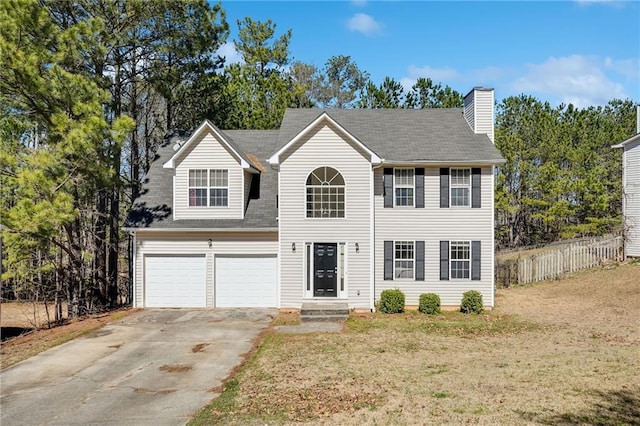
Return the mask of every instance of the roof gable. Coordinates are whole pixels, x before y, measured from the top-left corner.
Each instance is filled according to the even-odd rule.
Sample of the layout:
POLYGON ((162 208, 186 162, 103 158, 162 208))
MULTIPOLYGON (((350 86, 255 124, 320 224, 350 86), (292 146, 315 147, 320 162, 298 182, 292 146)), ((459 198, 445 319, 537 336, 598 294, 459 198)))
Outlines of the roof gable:
POLYGON ((210 134, 236 159, 243 169, 249 169, 260 170, 251 161, 246 154, 239 149, 233 142, 230 137, 219 129, 209 121, 205 120, 200 126, 180 147, 173 155, 170 159, 163 164, 163 168, 167 168, 171 169, 175 168, 177 164, 191 149, 206 133, 210 134))
MULTIPOLYGON (((499 164, 504 162, 503 157, 486 134, 475 134, 464 117, 461 108, 433 109, 338 109, 323 111, 342 128, 369 150, 374 153, 386 164, 499 164)), ((285 113, 279 133, 277 153, 287 146, 302 131, 310 126, 303 124, 315 121, 322 113, 317 109, 287 109, 285 113)))
POLYGON ((293 149, 294 145, 303 138, 318 125, 324 122, 333 126, 343 133, 349 143, 350 142, 366 153, 369 157, 369 161, 374 164, 380 164, 383 160, 373 151, 343 126, 330 116, 326 111, 322 111, 319 115, 295 134, 267 160, 271 165, 279 165, 281 158, 287 151, 293 149))

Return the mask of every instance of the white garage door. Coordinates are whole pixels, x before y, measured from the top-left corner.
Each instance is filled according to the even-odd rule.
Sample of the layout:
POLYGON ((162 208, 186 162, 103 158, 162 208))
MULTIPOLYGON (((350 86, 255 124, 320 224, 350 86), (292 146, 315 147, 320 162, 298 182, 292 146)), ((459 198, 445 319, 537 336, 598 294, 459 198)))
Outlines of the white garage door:
POLYGON ((216 256, 215 265, 215 293, 216 307, 277 307, 276 284, 276 278, 277 264, 275 256, 216 256))
POLYGON ((202 256, 145 256, 145 307, 206 307, 206 258, 202 256))

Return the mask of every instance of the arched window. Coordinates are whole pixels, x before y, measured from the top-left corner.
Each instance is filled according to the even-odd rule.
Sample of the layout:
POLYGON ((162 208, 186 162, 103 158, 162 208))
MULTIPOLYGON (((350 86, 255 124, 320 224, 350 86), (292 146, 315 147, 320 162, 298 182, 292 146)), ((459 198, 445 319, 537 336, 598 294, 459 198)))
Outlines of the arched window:
POLYGON ((308 177, 306 183, 306 218, 341 218, 345 217, 345 185, 343 177, 336 169, 329 167, 319 167, 312 172, 308 177))

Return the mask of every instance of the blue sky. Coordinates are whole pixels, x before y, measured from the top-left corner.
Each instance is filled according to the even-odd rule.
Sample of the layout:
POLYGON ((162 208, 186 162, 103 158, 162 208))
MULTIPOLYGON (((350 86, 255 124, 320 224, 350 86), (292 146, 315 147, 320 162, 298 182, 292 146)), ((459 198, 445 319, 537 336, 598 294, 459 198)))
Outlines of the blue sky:
POLYGON ((332 55, 348 55, 379 84, 388 75, 409 87, 419 77, 429 77, 464 94, 474 86, 494 87, 497 100, 514 95, 527 94, 552 104, 571 103, 579 107, 602 105, 615 98, 640 102, 640 1, 540 1, 532 2, 510 1, 322 1, 233 1, 221 1, 232 31, 228 43, 222 50, 229 60, 238 60, 232 43, 237 33, 237 20, 247 16, 260 21, 270 19, 277 24, 278 36, 290 28, 293 33, 290 48, 293 59, 321 67, 332 55))

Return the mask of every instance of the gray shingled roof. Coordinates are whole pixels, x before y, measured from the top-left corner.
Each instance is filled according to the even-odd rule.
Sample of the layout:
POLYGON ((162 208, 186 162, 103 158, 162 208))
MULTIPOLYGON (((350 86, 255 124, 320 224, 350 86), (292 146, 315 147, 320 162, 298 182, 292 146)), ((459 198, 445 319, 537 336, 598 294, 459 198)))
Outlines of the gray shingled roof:
POLYGON ((314 109, 286 109, 278 139, 278 151, 302 130, 324 112, 375 153, 389 163, 414 162, 485 162, 489 163, 501 162, 503 158, 488 137, 483 134, 474 134, 462 114, 462 109, 450 109, 332 109, 328 110, 314 109))
POLYGON ((412 110, 403 109, 351 110, 287 109, 280 130, 223 130, 224 135, 232 147, 238 150, 245 159, 262 171, 260 178, 260 197, 249 201, 244 219, 227 219, 217 220, 203 219, 173 220, 172 204, 172 178, 174 170, 161 167, 175 154, 172 148, 178 137, 168 138, 164 145, 160 147, 143 186, 143 191, 136 201, 125 222, 125 228, 172 229, 277 229, 276 216, 277 172, 271 169, 266 160, 274 153, 280 149, 324 112, 385 161, 389 164, 431 162, 485 162, 489 164, 500 162, 504 159, 486 135, 473 133, 464 118, 461 109, 434 109, 412 110), (257 165, 254 157, 261 163, 257 165))
POLYGON ((124 228, 173 229, 252 229, 277 228, 277 212, 276 205, 277 183, 277 173, 268 166, 266 160, 274 150, 278 131, 226 130, 225 135, 233 141, 234 147, 242 151, 243 155, 252 154, 262 163, 263 172, 260 176, 260 189, 259 198, 250 200, 246 210, 244 219, 195 219, 173 220, 172 204, 173 169, 166 169, 161 166, 174 155, 173 146, 178 138, 174 137, 168 139, 159 149, 156 157, 145 180, 142 193, 135 202, 125 222, 124 228))

